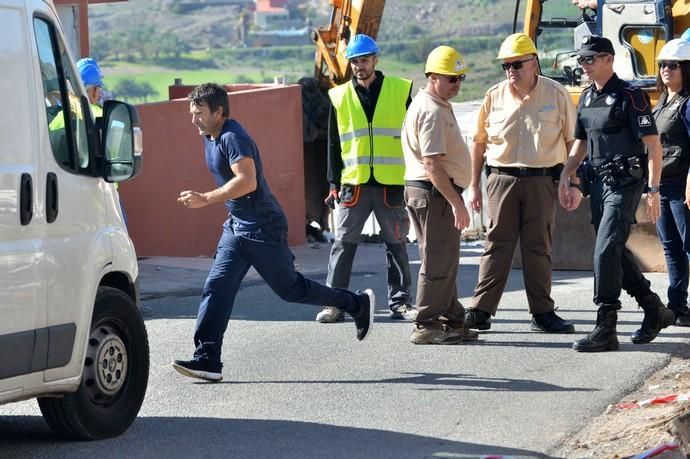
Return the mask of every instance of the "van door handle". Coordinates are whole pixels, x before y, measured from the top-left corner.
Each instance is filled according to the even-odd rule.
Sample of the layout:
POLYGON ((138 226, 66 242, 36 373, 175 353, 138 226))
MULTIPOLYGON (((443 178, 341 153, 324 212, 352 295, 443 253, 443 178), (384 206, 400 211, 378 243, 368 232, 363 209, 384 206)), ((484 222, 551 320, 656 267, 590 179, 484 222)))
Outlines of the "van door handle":
POLYGON ((27 173, 22 173, 20 183, 20 221, 23 226, 27 225, 31 222, 33 214, 33 187, 31 175, 27 173))
POLYGON ((46 218, 48 223, 54 223, 58 215, 58 184, 57 177, 55 173, 50 172, 47 174, 46 189, 46 218))

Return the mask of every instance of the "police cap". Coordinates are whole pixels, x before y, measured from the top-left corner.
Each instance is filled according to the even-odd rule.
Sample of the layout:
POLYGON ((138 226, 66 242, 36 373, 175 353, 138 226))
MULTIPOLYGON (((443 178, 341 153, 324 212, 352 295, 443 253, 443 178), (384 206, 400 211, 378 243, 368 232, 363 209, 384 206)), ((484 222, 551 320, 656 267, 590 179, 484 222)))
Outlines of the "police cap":
POLYGON ((580 48, 575 54, 579 56, 591 56, 603 53, 614 55, 615 53, 613 46, 610 40, 604 37, 593 35, 589 36, 585 36, 582 41, 580 48))

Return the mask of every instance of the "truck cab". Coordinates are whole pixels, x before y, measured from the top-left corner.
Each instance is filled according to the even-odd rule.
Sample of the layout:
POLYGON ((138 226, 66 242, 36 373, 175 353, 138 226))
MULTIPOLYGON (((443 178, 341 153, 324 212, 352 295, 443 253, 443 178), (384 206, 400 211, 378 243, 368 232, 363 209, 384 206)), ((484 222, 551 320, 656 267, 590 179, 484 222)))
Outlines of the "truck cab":
POLYGON ((136 417, 145 395, 149 369, 148 338, 138 302, 138 269, 135 251, 126 229, 114 183, 129 179, 140 173, 142 161, 142 136, 135 108, 118 101, 106 101, 102 117, 95 120, 51 0, 0 0, 0 65, 3 70, 0 88, 3 99, 0 109, 0 315, 0 404, 36 397, 46 422, 60 435, 74 439, 97 439, 115 436, 126 430, 136 417))
POLYGON ((516 13, 514 26, 516 30, 520 10, 524 7, 524 32, 534 40, 538 48, 542 73, 566 85, 577 102, 583 86, 590 84, 582 79, 582 72, 573 56, 585 36, 594 34, 604 36, 612 42, 615 51, 614 70, 619 77, 648 91, 653 101, 657 99, 655 84, 657 70, 656 55, 666 42, 681 35, 690 25, 690 8, 686 2, 678 0, 597 0, 597 8, 580 10, 568 0, 516 0, 516 13))

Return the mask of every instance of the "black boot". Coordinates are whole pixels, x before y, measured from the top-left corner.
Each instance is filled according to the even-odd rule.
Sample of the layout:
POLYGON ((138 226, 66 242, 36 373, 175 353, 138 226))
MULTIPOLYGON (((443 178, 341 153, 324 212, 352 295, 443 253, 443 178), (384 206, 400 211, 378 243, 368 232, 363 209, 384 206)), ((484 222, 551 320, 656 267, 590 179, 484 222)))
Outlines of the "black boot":
POLYGON ((641 344, 648 343, 655 339, 661 329, 665 328, 675 323, 676 317, 673 311, 665 307, 656 293, 650 293, 637 299, 639 305, 644 311, 644 317, 640 328, 633 333, 631 337, 631 341, 636 344, 641 344))
POLYGON ((690 327, 690 311, 687 305, 675 306, 669 304, 667 307, 672 311, 673 311, 676 317, 675 325, 683 327, 690 327))
POLYGON ((579 340, 573 342, 573 349, 579 352, 601 352, 613 350, 618 350, 619 344, 616 333, 617 309, 609 307, 600 307, 597 312, 597 319, 596 326, 591 333, 579 340))

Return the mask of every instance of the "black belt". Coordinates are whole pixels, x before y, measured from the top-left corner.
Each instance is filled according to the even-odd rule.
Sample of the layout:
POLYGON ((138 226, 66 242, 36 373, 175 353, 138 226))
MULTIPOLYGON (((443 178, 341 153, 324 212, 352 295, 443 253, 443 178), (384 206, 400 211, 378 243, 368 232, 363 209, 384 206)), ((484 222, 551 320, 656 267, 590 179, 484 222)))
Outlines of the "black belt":
MULTIPOLYGON (((436 187, 429 181, 421 180, 406 180, 404 185, 411 187, 421 188, 427 191, 431 191, 432 193, 436 193, 440 194, 436 187)), ((451 180, 451 184, 454 188, 459 195, 464 191, 462 187, 455 185, 451 180)))
POLYGON ((557 166, 546 168, 513 167, 501 167, 489 166, 488 169, 490 173, 502 175, 508 175, 516 177, 524 177, 547 176, 553 176, 556 171, 557 166))

